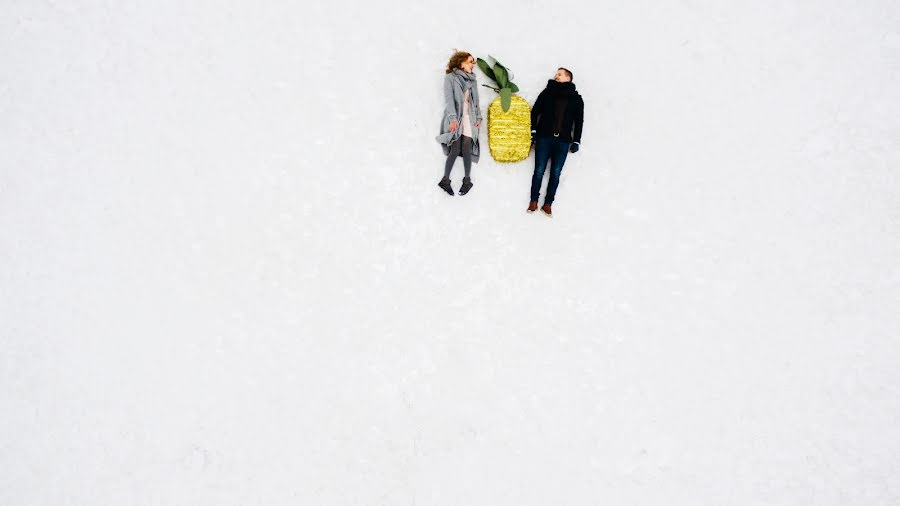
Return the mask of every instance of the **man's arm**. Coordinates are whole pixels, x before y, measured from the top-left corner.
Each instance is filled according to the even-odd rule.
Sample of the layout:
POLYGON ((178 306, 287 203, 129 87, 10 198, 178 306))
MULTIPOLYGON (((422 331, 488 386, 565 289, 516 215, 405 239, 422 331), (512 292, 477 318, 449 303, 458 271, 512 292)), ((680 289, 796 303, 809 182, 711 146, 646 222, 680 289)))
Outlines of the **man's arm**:
POLYGON ((581 137, 582 133, 584 110, 584 105, 583 100, 579 98, 576 105, 573 116, 574 122, 574 127, 573 142, 580 145, 581 137))
POLYGON ((531 131, 532 141, 533 143, 536 134, 537 124, 539 120, 541 108, 545 99, 545 93, 546 92, 542 91, 537 98, 535 103, 531 110, 531 131))

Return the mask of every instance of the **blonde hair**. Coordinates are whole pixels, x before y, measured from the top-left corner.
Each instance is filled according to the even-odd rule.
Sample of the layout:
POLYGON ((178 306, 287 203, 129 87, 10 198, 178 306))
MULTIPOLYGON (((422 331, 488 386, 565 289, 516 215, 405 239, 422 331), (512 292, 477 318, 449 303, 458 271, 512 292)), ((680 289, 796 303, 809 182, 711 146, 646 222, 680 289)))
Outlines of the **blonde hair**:
POLYGON ((456 51, 449 59, 445 73, 447 74, 452 73, 455 69, 460 68, 462 63, 472 56, 470 53, 463 51, 456 51))

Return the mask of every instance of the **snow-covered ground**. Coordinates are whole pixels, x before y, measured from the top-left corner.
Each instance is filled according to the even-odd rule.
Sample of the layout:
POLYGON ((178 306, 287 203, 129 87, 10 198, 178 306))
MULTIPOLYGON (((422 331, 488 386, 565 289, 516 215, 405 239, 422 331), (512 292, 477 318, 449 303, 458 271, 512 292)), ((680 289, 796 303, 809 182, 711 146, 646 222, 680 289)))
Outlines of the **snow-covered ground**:
MULTIPOLYGON (((897 505, 900 499, 900 5, 892 1, 482 2, 175 2, 82 2, 6 1, 0 8, 0 499, 3 505, 821 505, 897 505), (532 102, 559 65, 570 68, 586 104, 583 145, 565 166, 552 220, 525 213, 533 161, 498 165, 485 151, 469 195, 449 197, 436 187, 444 160, 437 142, 443 68, 454 47, 498 58, 513 70, 522 95, 532 102)), ((496 94, 481 87, 484 107, 496 94)))

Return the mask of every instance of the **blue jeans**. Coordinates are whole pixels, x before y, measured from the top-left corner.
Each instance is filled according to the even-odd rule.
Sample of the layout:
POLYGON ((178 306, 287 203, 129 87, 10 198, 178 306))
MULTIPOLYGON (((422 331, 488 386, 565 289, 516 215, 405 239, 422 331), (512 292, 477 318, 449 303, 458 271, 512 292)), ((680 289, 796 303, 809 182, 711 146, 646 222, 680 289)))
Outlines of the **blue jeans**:
POLYGON ((532 180, 530 201, 538 201, 543 178, 548 161, 551 161, 551 170, 544 204, 548 205, 553 203, 559 182, 562 169, 571 143, 552 137, 537 137, 535 143, 535 168, 532 180))

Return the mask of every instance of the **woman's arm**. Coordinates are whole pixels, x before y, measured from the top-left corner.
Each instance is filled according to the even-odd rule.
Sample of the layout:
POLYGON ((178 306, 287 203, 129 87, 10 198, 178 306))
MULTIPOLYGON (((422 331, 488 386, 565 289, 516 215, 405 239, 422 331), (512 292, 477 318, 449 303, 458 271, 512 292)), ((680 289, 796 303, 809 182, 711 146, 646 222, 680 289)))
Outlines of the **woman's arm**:
POLYGON ((444 79, 443 87, 445 104, 445 114, 452 120, 457 120, 459 115, 455 105, 453 90, 453 80, 450 74, 447 74, 444 79))
POLYGON ((476 82, 472 89, 473 91, 475 110, 475 118, 476 122, 480 125, 482 118, 482 113, 480 107, 480 96, 477 81, 476 82))

